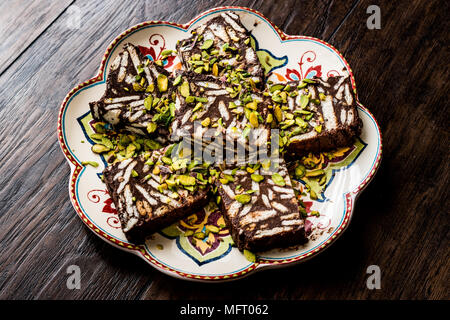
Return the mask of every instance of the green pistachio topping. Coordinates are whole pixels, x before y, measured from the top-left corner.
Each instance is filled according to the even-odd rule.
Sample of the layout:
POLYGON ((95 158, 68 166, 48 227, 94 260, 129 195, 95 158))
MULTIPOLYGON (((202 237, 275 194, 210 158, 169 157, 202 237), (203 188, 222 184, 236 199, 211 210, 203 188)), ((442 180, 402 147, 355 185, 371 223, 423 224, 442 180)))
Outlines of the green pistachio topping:
POLYGON ((97 167, 100 165, 96 162, 94 161, 84 161, 83 160, 82 165, 89 165, 96 168, 97 167))
POLYGON ((239 194, 235 196, 235 200, 242 204, 246 204, 250 202, 251 200, 251 196, 247 194, 239 194))
POLYGON ((201 47, 202 50, 208 50, 214 43, 215 42, 211 39, 208 39, 204 41, 201 47))
POLYGON ((274 183, 280 186, 285 186, 285 181, 283 177, 279 174, 278 173, 274 173, 272 176, 272 179, 274 183))
POLYGON ((264 176, 257 174, 252 174, 251 177, 252 180, 259 183, 260 182, 264 179, 264 176))
POLYGON ((157 78, 157 83, 159 92, 166 92, 168 88, 168 78, 167 76, 163 74, 159 74, 157 78))

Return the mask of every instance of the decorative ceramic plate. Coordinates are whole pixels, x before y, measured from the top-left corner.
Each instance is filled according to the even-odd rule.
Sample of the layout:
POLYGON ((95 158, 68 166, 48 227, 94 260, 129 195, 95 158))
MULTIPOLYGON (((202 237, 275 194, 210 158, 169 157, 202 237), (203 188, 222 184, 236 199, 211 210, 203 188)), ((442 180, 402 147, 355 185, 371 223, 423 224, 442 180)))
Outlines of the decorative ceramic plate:
MULTIPOLYGON (((379 165, 382 145, 380 131, 375 119, 365 107, 358 103, 359 115, 363 122, 363 132, 352 147, 312 156, 305 160, 320 166, 325 170, 326 181, 321 186, 310 181, 299 181, 300 188, 308 182, 317 197, 313 201, 307 196, 304 200, 308 214, 305 226, 310 235, 307 244, 260 253, 256 262, 249 262, 238 249, 232 246, 231 238, 226 228, 204 241, 184 235, 186 230, 201 230, 207 225, 218 225, 224 222, 221 214, 216 211, 193 212, 191 216, 155 234, 143 245, 137 246, 128 242, 123 233, 111 199, 100 177, 106 163, 102 157, 91 152, 92 141, 88 136, 93 133, 91 116, 88 103, 100 99, 105 89, 105 83, 111 63, 127 41, 138 45, 142 53, 157 61, 164 49, 174 49, 178 39, 188 38, 190 30, 225 10, 231 10, 240 16, 242 22, 251 32, 253 45, 269 79, 278 82, 321 76, 340 75, 347 72, 351 75, 353 87, 356 92, 355 82, 350 67, 343 57, 335 48, 321 40, 304 36, 288 36, 261 14, 251 9, 239 7, 221 7, 204 12, 187 24, 183 25, 169 22, 153 21, 141 23, 120 34, 109 46, 101 62, 98 75, 72 89, 62 103, 58 121, 58 135, 61 148, 71 167, 71 176, 69 186, 71 202, 82 221, 97 235, 112 245, 137 255, 162 272, 180 278, 204 281, 220 281, 238 279, 260 270, 288 265, 306 260, 320 253, 339 237, 347 227, 352 216, 356 198, 373 177, 379 165), (95 161, 101 164, 97 168, 82 165, 82 161, 95 161)), ((177 57, 165 59, 165 66, 169 71, 182 67, 177 57)))

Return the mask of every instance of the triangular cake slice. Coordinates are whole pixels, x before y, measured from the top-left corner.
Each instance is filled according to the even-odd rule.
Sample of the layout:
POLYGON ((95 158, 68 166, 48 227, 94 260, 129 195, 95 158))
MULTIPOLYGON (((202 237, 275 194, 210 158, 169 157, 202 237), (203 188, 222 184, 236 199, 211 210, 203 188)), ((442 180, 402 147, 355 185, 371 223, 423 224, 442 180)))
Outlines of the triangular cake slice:
POLYGON ((282 159, 274 163, 269 162, 232 169, 223 170, 216 182, 221 201, 223 214, 235 243, 240 250, 265 251, 273 248, 301 244, 305 239, 304 220, 300 212, 288 172, 282 159))
POLYGON ((157 134, 161 136, 167 136, 168 132, 167 127, 173 116, 174 104, 171 95, 171 86, 170 74, 163 68, 157 65, 142 54, 136 46, 126 43, 124 49, 114 60, 111 65, 106 84, 106 90, 102 98, 98 101, 89 103, 94 120, 108 123, 117 128, 122 128, 130 132, 141 135, 157 134))
POLYGON ((336 77, 307 79, 281 84, 273 84, 269 89, 272 101, 274 116, 281 130, 282 139, 281 139, 288 156, 298 156, 310 152, 315 153, 349 145, 353 142, 354 137, 361 133, 362 123, 358 115, 356 98, 352 88, 350 76, 346 75, 336 77))
POLYGON ((230 82, 243 79, 259 87, 263 87, 264 72, 254 49, 252 48, 250 34, 241 22, 239 17, 236 13, 229 11, 225 11, 193 30, 190 38, 184 40, 180 40, 177 44, 177 51, 185 70, 189 70, 202 74, 208 74, 225 79, 230 82))
POLYGON ((206 179, 205 167, 189 165, 189 160, 178 156, 172 152, 177 145, 172 145, 166 148, 115 163, 105 168, 103 174, 106 185, 116 207, 123 232, 129 241, 135 243, 142 243, 147 236, 159 230, 200 209, 207 204, 209 186, 206 179))

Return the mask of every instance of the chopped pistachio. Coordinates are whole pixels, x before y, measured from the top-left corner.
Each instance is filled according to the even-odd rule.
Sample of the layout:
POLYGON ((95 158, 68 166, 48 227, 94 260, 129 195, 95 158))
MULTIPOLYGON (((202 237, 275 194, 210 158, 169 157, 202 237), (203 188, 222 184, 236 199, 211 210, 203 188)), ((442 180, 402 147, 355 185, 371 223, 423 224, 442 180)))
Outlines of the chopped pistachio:
POLYGON ((246 204, 250 202, 251 200, 251 196, 247 194, 239 194, 235 196, 235 200, 239 202, 239 203, 246 204))
POLYGON ((148 133, 152 133, 156 131, 157 127, 157 124, 153 122, 149 123, 147 127, 147 131, 148 133))
POLYGON ((154 96, 150 95, 144 99, 144 106, 147 111, 151 110, 151 109, 153 102, 153 97, 154 96))
POLYGON ((197 102, 201 102, 205 103, 209 101, 208 100, 206 97, 195 97, 195 99, 197 102))
POLYGON ((168 157, 164 156, 161 158, 161 160, 162 162, 168 165, 171 165, 172 163, 172 159, 168 157))
POLYGON ((159 92, 166 92, 168 88, 168 78, 167 76, 163 74, 159 74, 157 78, 157 84, 159 92))
POLYGON ((272 176, 272 179, 274 183, 280 186, 285 186, 285 181, 283 177, 279 174, 278 173, 274 173, 272 176))
POLYGON ((256 262, 256 255, 253 253, 246 249, 244 249, 243 253, 245 258, 250 262, 256 262))
POLYGON ((262 167, 264 170, 268 170, 269 169, 271 165, 271 161, 270 160, 266 160, 261 163, 262 167))
POLYGON ((96 162, 94 161, 84 161, 83 160, 82 165, 90 165, 96 168, 97 167, 100 165, 96 162))
POLYGON ((254 111, 250 113, 249 120, 252 126, 256 128, 259 126, 258 117, 258 113, 255 111, 254 111))
POLYGON ((218 70, 218 64, 217 62, 213 64, 212 69, 212 73, 214 76, 218 76, 219 71, 218 70))
POLYGON ((283 120, 283 115, 280 107, 278 106, 277 105, 274 109, 274 114, 277 120, 280 122, 283 120))
POLYGON ((102 139, 101 144, 109 148, 109 149, 113 149, 114 147, 114 146, 111 140, 106 137, 102 137, 102 139))
POLYGON ((300 108, 304 109, 307 106, 309 102, 309 100, 308 96, 304 95, 301 95, 300 100, 300 108))
POLYGON ((314 210, 310 212, 310 215, 313 216, 320 217, 320 213, 317 211, 314 210))
POLYGON ((257 110, 257 105, 258 101, 254 100, 251 102, 246 104, 246 107, 253 110, 257 110))
POLYGON ((164 49, 161 53, 162 56, 167 56, 172 54, 173 52, 173 50, 167 49, 165 51, 164 49))
POLYGON ((129 158, 133 156, 135 152, 136 148, 137 147, 133 144, 131 144, 127 146, 125 156, 127 158, 129 158))
POLYGON ((180 175, 177 177, 180 183, 184 186, 194 186, 196 183, 196 179, 194 177, 187 175, 180 175))
POLYGON ((195 112, 203 107, 203 104, 200 102, 198 102, 193 109, 192 112, 195 112))
POLYGON ((189 83, 186 81, 184 81, 179 88, 180 92, 181 95, 186 98, 190 95, 189 83))
POLYGON ((211 39, 208 39, 204 41, 201 47, 202 50, 208 50, 214 43, 215 42, 211 39))
POLYGON ((146 92, 153 92, 154 90, 154 84, 152 83, 148 85, 146 89, 146 92))
POLYGON ((204 67, 197 67, 199 68, 195 68, 194 71, 195 73, 199 73, 199 74, 203 73, 204 69, 204 67))
POLYGON ((210 125, 211 121, 209 117, 205 118, 202 122, 201 120, 201 125, 204 127, 208 127, 210 125))
POLYGON ((111 149, 101 144, 96 144, 92 146, 91 150, 95 153, 100 154, 106 152, 110 150, 111 149))
POLYGON ((276 84, 272 86, 269 89, 270 93, 274 93, 275 91, 279 90, 281 90, 279 91, 284 90, 282 89, 286 87, 282 84, 276 84))
POLYGON ((296 87, 299 89, 301 89, 307 86, 307 83, 306 82, 302 82, 301 84, 296 87))
POLYGON ((176 86, 181 83, 182 78, 181 75, 179 75, 174 79, 173 84, 173 86, 176 86))
POLYGON ((185 102, 188 103, 193 103, 195 101, 195 97, 193 96, 188 96, 185 98, 185 102))
POLYGON ((144 91, 144 89, 139 83, 135 82, 133 84, 133 90, 136 91, 141 92, 139 91, 144 91))
POLYGON ((251 177, 252 180, 259 183, 260 182, 264 179, 264 176, 257 174, 252 174, 251 177))
POLYGON ((312 80, 313 79, 304 78, 302 81, 306 83, 312 84, 316 84, 316 81, 312 80))
POLYGON ((233 102, 229 102, 229 106, 228 107, 229 109, 233 109, 237 108, 237 105, 233 102))
POLYGON ((274 95, 271 97, 274 102, 279 103, 283 102, 283 98, 279 95, 274 95))
POLYGON ((154 140, 148 139, 146 141, 145 139, 145 144, 152 150, 156 150, 161 148, 162 147, 160 143, 154 140))
POLYGON ((89 137, 94 140, 99 140, 101 141, 103 137, 103 135, 98 133, 94 133, 96 134, 91 134, 89 137))

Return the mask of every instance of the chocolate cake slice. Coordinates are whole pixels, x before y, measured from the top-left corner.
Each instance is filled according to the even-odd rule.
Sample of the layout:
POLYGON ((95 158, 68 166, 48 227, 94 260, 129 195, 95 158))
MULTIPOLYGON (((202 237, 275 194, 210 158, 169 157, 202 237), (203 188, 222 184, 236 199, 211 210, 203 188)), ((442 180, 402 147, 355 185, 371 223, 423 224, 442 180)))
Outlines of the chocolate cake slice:
POLYGON ((254 93, 242 89, 242 87, 229 85, 211 76, 198 74, 191 72, 184 72, 179 75, 180 79, 176 92, 177 96, 174 119, 171 126, 172 138, 176 140, 186 137, 204 141, 208 139, 224 146, 223 156, 230 160, 228 149, 235 151, 234 160, 238 158, 237 152, 241 149, 245 152, 245 161, 249 160, 261 147, 266 146, 270 138, 270 123, 272 119, 269 115, 267 100, 262 94, 254 93))
POLYGON ((123 232, 129 241, 135 243, 141 243, 145 241, 145 237, 200 209, 207 204, 209 186, 203 177, 204 168, 190 165, 188 160, 172 154, 174 145, 167 148, 147 153, 136 158, 130 158, 106 167, 103 173, 106 185, 116 207, 123 232))
POLYGON ((235 243, 240 250, 265 251, 277 247, 281 247, 299 244, 305 240, 304 222, 298 206, 288 173, 283 160, 272 165, 268 162, 251 166, 237 168, 232 170, 228 169, 221 172, 220 179, 215 180, 221 200, 222 211, 235 243))
POLYGON ((274 84, 269 89, 273 105, 274 116, 277 121, 282 132, 282 141, 287 152, 288 157, 298 156, 310 152, 319 152, 349 145, 353 142, 354 137, 361 133, 362 123, 358 115, 356 100, 351 84, 350 76, 346 76, 330 77, 325 79, 317 78, 280 84, 274 84))
POLYGON ((256 53, 251 44, 250 34, 242 24, 238 15, 230 11, 226 11, 215 17, 193 30, 190 38, 178 41, 177 46, 178 54, 185 69, 201 74, 210 74, 216 77, 224 77, 229 81, 244 79, 262 88, 263 84, 264 73, 256 53))
POLYGON ((98 101, 89 103, 94 120, 108 123, 118 128, 122 128, 130 132, 141 135, 147 135, 151 134, 163 136, 167 136, 168 132, 167 127, 173 116, 174 104, 171 97, 171 82, 169 72, 143 56, 137 47, 129 43, 124 45, 124 49, 114 60, 111 65, 106 84, 106 90, 102 98, 98 101))

